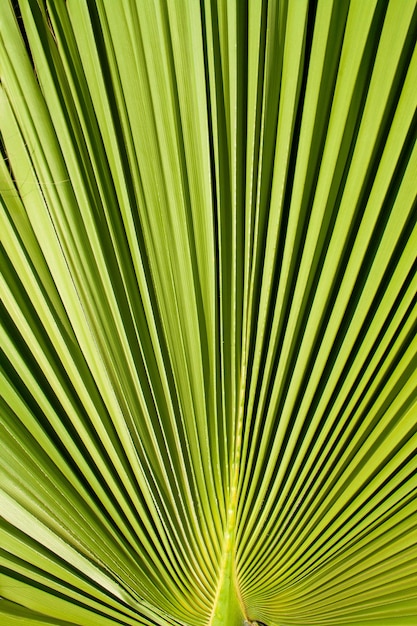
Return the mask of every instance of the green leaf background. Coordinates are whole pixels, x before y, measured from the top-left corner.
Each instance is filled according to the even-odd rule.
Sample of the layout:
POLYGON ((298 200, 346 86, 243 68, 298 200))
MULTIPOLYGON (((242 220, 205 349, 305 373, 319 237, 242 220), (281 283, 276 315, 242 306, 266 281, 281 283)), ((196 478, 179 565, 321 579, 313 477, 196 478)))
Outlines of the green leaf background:
POLYGON ((23 0, 0 0, 1 249, 2 353, 0 429, 0 621, 7 626, 81 625, 232 626, 243 624, 293 625, 410 626, 417 620, 417 311, 416 300, 417 200, 417 6, 415 0, 23 0))

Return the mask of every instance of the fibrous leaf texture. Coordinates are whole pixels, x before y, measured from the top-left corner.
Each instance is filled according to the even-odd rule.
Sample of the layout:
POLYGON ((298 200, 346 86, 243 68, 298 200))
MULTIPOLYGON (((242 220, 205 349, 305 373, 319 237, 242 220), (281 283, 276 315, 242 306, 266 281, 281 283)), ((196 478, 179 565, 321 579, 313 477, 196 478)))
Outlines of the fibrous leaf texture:
POLYGON ((0 622, 8 626, 237 626, 245 624, 289 625, 412 626, 417 618, 417 358, 416 256, 417 244, 417 4, 411 0, 0 0, 0 115, 1 279, 0 622))

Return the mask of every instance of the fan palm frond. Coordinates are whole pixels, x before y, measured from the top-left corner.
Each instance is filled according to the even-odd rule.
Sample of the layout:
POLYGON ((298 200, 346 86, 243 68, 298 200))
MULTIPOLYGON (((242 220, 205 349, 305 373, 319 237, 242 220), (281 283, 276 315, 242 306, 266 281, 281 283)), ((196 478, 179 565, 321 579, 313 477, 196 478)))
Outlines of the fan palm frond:
POLYGON ((270 626, 329 624, 398 626, 416 623, 417 365, 416 251, 417 247, 417 8, 415 0, 141 0, 0 0, 2 287, 0 465, 0 621, 12 625, 73 625, 225 626, 264 623, 270 626))

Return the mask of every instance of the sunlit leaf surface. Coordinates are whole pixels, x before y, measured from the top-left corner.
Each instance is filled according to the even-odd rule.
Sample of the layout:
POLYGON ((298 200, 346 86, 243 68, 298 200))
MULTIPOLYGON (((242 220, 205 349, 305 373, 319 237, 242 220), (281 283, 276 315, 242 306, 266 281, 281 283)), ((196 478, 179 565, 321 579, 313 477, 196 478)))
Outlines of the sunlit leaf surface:
POLYGON ((236 626, 253 621, 273 626, 299 625, 411 626, 417 622, 417 283, 416 262, 417 240, 417 4, 409 0, 0 0, 1 258, 2 331, 0 471, 0 622, 8 626, 129 626, 236 626))

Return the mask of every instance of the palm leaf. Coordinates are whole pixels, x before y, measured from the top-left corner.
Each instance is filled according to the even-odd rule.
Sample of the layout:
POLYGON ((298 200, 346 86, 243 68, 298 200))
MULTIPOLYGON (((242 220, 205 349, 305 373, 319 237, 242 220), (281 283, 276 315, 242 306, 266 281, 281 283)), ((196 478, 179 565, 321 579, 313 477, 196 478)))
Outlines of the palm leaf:
POLYGON ((417 411, 416 338, 417 7, 414 0, 291 1, 165 0, 0 0, 2 287, 2 364, 0 520, 0 617, 5 624, 212 626, 261 622, 274 626, 289 624, 412 625, 417 617, 416 578, 417 411))

